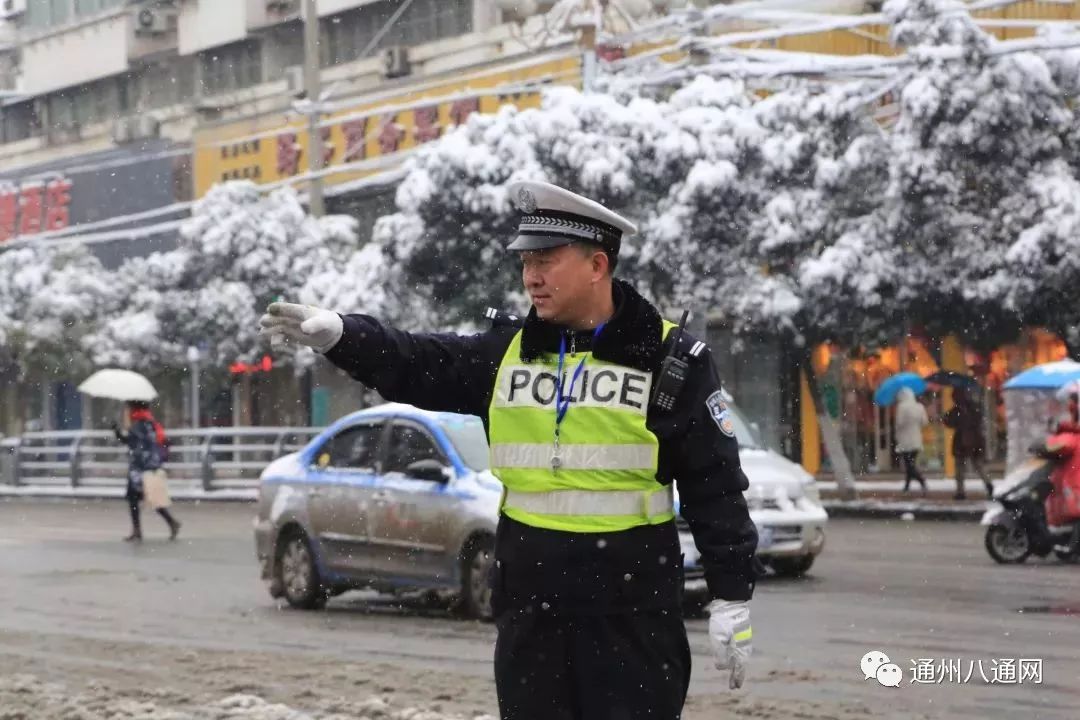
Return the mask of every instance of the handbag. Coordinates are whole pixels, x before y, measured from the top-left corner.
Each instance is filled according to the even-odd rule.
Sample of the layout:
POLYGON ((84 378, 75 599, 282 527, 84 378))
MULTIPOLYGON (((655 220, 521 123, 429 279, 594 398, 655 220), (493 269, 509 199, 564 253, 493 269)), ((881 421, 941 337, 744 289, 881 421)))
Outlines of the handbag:
POLYGON ((160 469, 143 472, 144 497, 147 504, 154 510, 168 508, 171 504, 171 499, 168 488, 166 471, 160 469))

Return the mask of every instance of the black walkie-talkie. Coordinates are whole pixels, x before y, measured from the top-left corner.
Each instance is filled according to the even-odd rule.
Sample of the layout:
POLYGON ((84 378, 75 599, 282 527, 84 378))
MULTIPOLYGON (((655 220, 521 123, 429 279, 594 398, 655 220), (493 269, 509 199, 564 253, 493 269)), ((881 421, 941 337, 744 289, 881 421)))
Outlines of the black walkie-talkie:
POLYGON ((689 317, 688 309, 683 314, 679 324, 675 331, 669 350, 662 363, 653 393, 651 404, 652 409, 668 412, 673 411, 677 399, 680 394, 687 377, 689 365, 679 357, 677 352, 683 331, 689 317))

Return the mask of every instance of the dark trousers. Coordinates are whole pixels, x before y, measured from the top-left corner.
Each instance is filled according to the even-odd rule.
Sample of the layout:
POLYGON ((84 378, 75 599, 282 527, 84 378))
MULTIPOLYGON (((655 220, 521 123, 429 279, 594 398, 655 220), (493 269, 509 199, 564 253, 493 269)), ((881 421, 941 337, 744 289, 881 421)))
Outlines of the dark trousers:
MULTIPOLYGON (((140 498, 137 494, 129 492, 127 498, 132 524, 132 531, 134 535, 141 535, 140 498)), ((161 508, 156 511, 172 529, 177 523, 170 512, 165 508, 161 508)))
POLYGON ((495 675, 501 720, 679 720, 689 685, 692 659, 680 611, 657 611, 639 614, 599 615, 557 615, 538 610, 506 611, 497 620, 498 634, 495 651, 495 675))
POLYGON ((958 455, 954 455, 956 466, 956 473, 957 495, 962 497, 965 493, 965 484, 967 472, 967 463, 970 462, 978 476, 983 480, 988 496, 993 496, 993 486, 985 467, 984 460, 981 455, 972 455, 968 456, 958 455))
POLYGON ((925 478, 918 469, 916 462, 918 451, 910 451, 908 452, 902 452, 898 454, 904 466, 905 474, 905 478, 904 491, 908 491, 912 480, 919 482, 922 488, 926 491, 927 485, 925 478))

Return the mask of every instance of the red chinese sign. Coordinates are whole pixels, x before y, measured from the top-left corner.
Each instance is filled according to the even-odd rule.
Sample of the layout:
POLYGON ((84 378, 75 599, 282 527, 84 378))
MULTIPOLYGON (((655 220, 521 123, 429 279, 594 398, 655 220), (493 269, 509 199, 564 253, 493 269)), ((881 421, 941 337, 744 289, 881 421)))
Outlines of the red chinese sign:
POLYGON ((31 181, 19 185, 9 182, 0 181, 0 243, 9 241, 17 237, 35 235, 45 231, 61 230, 69 227, 72 182, 65 178, 58 178, 47 182, 31 181))
POLYGON ((436 139, 440 136, 442 128, 438 125, 438 105, 434 105, 415 109, 414 114, 414 120, 415 124, 414 135, 417 143, 425 143, 436 139))
POLYGON ((286 132, 277 136, 277 171, 279 175, 289 176, 298 174, 302 151, 296 132, 286 132))
POLYGON ((406 129, 398 123, 396 114, 388 114, 383 116, 378 135, 378 142, 381 154, 390 154, 398 151, 401 144, 404 140, 406 136, 406 129))
POLYGON ((345 144, 343 161, 347 162, 363 160, 368 156, 366 147, 367 137, 368 117, 342 122, 342 128, 345 144))
POLYGON ((479 98, 465 98, 453 102, 449 110, 450 120, 453 125, 460 125, 464 124, 470 115, 480 110, 480 103, 479 98))

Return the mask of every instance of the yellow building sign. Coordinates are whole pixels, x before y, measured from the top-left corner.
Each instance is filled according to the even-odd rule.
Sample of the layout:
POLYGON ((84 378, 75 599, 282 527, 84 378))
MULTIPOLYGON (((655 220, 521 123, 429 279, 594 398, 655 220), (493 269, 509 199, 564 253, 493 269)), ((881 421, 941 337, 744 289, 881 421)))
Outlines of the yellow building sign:
MULTIPOLYGON (((477 73, 467 77, 440 82, 432 82, 418 88, 363 101, 329 115, 320 125, 323 136, 325 179, 327 185, 360 178, 398 163, 403 152, 440 137, 447 128, 463 123, 472 112, 491 113, 507 103, 522 108, 539 107, 543 85, 579 85, 581 65, 577 56, 477 73)), ((309 167, 307 119, 297 118, 284 122, 277 114, 196 131, 195 140, 194 174, 196 197, 202 197, 215 183, 245 179, 261 184, 281 182, 306 173, 309 167)))

